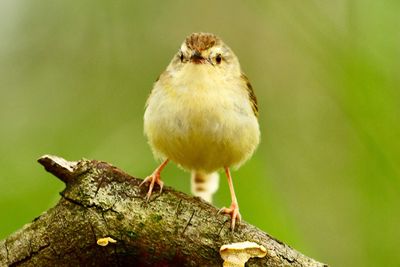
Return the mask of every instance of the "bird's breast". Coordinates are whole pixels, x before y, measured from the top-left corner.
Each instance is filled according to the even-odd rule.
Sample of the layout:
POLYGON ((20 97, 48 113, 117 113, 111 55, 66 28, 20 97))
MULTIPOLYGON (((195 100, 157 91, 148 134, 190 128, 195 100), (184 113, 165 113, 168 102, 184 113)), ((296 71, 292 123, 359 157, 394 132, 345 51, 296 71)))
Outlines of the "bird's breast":
POLYGON ((253 152, 258 143, 259 137, 258 123, 251 109, 248 98, 235 88, 235 84, 216 83, 212 79, 207 81, 195 81, 173 85, 169 84, 158 84, 151 96, 145 114, 145 131, 154 152, 168 158, 189 169, 215 170, 222 167, 240 163, 253 152))

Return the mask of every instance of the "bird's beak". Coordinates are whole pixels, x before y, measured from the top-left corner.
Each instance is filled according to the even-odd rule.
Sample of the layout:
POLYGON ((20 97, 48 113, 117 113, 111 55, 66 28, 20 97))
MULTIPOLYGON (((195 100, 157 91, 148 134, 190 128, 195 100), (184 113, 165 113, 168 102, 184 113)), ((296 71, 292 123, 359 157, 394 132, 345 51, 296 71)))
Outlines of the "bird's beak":
POLYGON ((205 59, 204 59, 199 51, 195 50, 196 51, 193 51, 190 59, 191 61, 192 62, 196 64, 200 64, 205 62, 205 59))

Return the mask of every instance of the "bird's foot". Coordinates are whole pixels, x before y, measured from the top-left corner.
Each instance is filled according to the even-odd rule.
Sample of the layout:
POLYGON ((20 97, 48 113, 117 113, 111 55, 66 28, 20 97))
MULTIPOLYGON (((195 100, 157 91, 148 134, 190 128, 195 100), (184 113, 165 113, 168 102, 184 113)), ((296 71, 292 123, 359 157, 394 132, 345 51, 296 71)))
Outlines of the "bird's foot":
POLYGON ((161 181, 161 177, 160 175, 161 169, 160 171, 158 167, 150 176, 147 176, 139 186, 140 188, 143 184, 148 183, 150 183, 148 192, 147 193, 145 199, 146 197, 146 201, 149 201, 150 198, 154 187, 154 184, 158 184, 160 188, 160 194, 162 191, 164 183, 161 181))
POLYGON ((224 207, 219 210, 218 213, 219 214, 223 213, 224 214, 229 214, 231 217, 231 230, 234 231, 235 225, 237 220, 240 224, 241 220, 241 216, 239 212, 239 208, 237 203, 232 203, 229 209, 224 207))

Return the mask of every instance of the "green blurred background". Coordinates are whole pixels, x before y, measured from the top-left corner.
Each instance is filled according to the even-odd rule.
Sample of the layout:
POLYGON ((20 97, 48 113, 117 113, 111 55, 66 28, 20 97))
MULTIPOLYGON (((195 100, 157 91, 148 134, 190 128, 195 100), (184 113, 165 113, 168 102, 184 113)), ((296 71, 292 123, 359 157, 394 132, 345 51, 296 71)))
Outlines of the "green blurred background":
MULTIPOLYGON (((400 210, 399 206, 400 172, 400 2, 368 0, 348 1, 182 1, 29 1, 1 0, 0 9, 0 240, 57 203, 63 184, 45 172, 35 160, 43 154, 55 154, 74 161, 83 157, 108 161, 137 177, 148 175, 157 165, 143 135, 142 119, 145 101, 155 80, 167 65, 187 34, 198 31, 213 32, 222 37, 235 51, 252 83, 259 100, 262 143, 253 158, 233 175, 243 218, 308 255, 334 266, 394 266, 400 264, 400 210)), ((171 164, 163 175, 165 184, 189 193, 189 175, 171 164)), ((229 192, 225 178, 221 175, 221 184, 215 200, 217 206, 230 205, 229 192)))

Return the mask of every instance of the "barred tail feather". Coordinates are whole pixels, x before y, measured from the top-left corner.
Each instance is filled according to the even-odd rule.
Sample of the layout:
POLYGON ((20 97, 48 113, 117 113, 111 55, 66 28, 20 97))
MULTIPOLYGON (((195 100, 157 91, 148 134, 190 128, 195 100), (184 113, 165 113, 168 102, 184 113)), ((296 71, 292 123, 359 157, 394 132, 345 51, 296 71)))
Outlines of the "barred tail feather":
POLYGON ((211 173, 207 173, 195 171, 192 171, 191 178, 191 190, 193 194, 194 195, 200 197, 206 201, 210 203, 212 203, 212 197, 214 193, 218 190, 219 184, 219 175, 217 172, 211 173))

